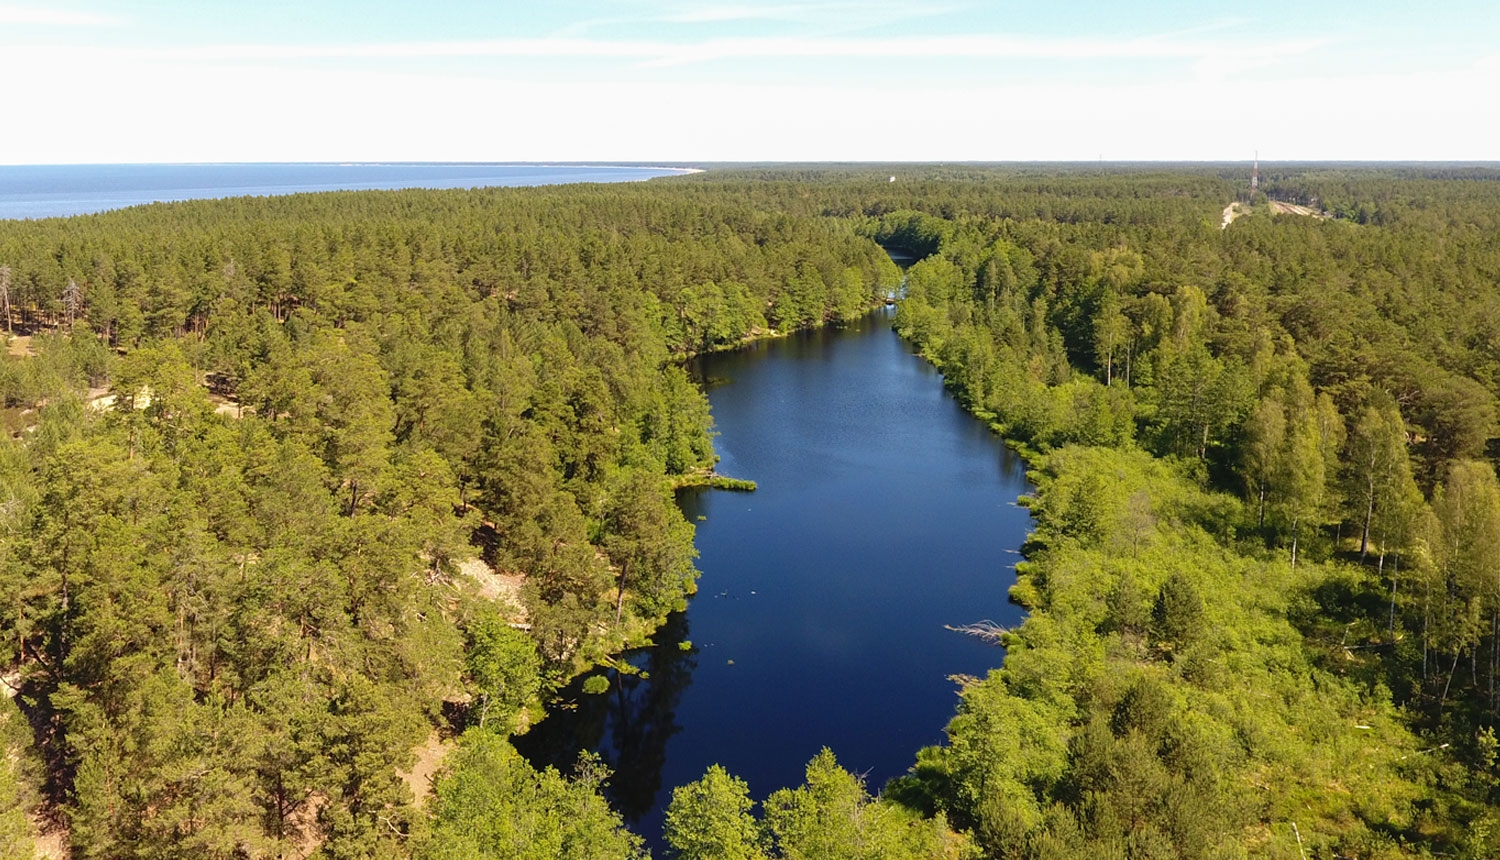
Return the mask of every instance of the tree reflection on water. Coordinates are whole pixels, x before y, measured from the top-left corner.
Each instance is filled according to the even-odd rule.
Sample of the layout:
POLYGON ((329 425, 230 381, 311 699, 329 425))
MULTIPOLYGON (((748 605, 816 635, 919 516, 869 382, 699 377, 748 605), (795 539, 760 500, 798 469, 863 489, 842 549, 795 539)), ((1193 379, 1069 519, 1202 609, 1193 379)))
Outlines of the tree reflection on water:
POLYGON ((682 729, 676 722, 676 709, 696 667, 697 648, 683 649, 689 627, 685 613, 673 613, 654 638, 656 646, 628 652, 624 659, 641 673, 637 674, 610 669, 596 670, 578 678, 562 690, 545 719, 514 740, 515 747, 536 767, 552 766, 564 773, 571 773, 581 750, 595 751, 613 772, 604 793, 627 822, 634 824, 652 809, 661 787, 667 742, 682 729), (607 676, 611 687, 605 694, 585 695, 583 685, 589 677, 607 676))

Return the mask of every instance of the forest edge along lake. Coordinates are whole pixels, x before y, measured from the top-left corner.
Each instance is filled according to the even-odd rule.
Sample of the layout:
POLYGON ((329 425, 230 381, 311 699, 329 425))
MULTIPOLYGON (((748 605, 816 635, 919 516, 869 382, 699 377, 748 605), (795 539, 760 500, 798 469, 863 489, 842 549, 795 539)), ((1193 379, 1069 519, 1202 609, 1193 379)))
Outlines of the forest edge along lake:
POLYGON ((919 747, 940 742, 957 703, 958 676, 982 676, 1001 663, 1004 651, 945 627, 988 620, 1007 626, 1019 623, 1024 611, 1006 598, 1031 517, 1015 500, 1029 489, 1020 457, 946 393, 940 374, 889 329, 889 311, 878 311, 851 326, 810 331, 700 358, 693 369, 709 387, 722 473, 758 482, 754 494, 688 489, 678 495, 683 513, 696 524, 700 592, 655 637, 656 645, 625 654, 626 670, 600 669, 576 681, 516 745, 532 762, 570 772, 581 749, 597 752, 615 773, 606 791, 632 828, 657 845, 671 788, 697 779, 715 762, 747 782, 755 800, 802 781, 806 763, 826 746, 873 791, 909 768, 919 747), (584 694, 584 683, 603 676, 610 686, 603 694, 584 694))

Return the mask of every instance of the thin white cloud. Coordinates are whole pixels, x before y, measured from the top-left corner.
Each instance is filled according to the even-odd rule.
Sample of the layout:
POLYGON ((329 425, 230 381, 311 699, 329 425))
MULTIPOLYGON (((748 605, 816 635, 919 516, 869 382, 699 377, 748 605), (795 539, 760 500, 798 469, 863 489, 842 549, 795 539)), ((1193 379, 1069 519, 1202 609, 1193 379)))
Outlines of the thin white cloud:
POLYGON ((670 4, 637 14, 589 19, 573 22, 555 33, 559 37, 576 36, 606 28, 661 24, 708 27, 716 25, 752 22, 809 25, 823 32, 853 32, 903 21, 940 16, 960 10, 963 6, 930 4, 916 5, 898 0, 831 0, 831 2, 805 3, 670 4))
POLYGON ((1232 17, 1162 33, 1155 34, 1154 38, 1177 38, 1233 29, 1252 23, 1251 19, 1242 17, 1232 17))
POLYGON ((110 16, 51 8, 45 8, 7 4, 0 4, 0 25, 33 25, 59 27, 103 27, 119 25, 120 21, 110 16))
MULTIPOLYGON (((929 59, 933 58, 1022 59, 1086 61, 1117 59, 1168 59, 1199 60, 1209 58, 1261 60, 1309 53, 1330 43, 1328 39, 1314 38, 1243 44, 1180 40, 1158 37, 1119 39, 1097 38, 1048 38, 980 34, 894 38, 778 37, 712 39, 690 42, 557 38, 292 45, 247 44, 211 45, 178 48, 86 49, 90 55, 152 61, 265 61, 360 59, 412 59, 480 57, 629 59, 646 66, 665 66, 739 59, 929 59)), ((51 56, 64 49, 54 46, 44 50, 51 56)))
POLYGON ((865 2, 835 2, 792 4, 774 4, 690 5, 676 8, 642 20, 672 23, 701 24, 752 21, 774 21, 800 23, 872 24, 917 17, 931 17, 954 11, 954 6, 913 6, 909 3, 865 2))
POLYGON ((1278 56, 1306 53, 1328 44, 1325 39, 1306 39, 1240 46, 1203 42, 1186 42, 1154 37, 1129 39, 1041 38, 983 34, 979 35, 897 38, 785 38, 708 40, 694 45, 675 46, 648 60, 646 65, 668 65, 738 58, 841 58, 906 59, 950 58, 1066 60, 1086 61, 1116 59, 1198 59, 1217 56, 1278 56))
POLYGON ((684 8, 655 16, 652 20, 677 23, 712 23, 757 20, 804 21, 828 5, 841 6, 845 4, 820 4, 814 7, 791 5, 731 5, 684 8))

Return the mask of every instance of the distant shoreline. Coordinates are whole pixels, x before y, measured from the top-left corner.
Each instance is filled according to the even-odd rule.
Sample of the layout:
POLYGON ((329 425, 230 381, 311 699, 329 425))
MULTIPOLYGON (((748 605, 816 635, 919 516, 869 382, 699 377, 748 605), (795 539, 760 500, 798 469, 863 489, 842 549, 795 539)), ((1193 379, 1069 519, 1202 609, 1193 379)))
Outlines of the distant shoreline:
POLYGON ((245 167, 523 167, 577 169, 642 169, 702 172, 702 168, 655 163, 639 162, 494 161, 416 161, 342 160, 338 161, 214 161, 112 162, 0 163, 0 170, 17 169, 126 168, 245 167))
POLYGON ((518 163, 370 162, 246 162, 238 163, 181 163, 0 166, 0 220, 38 219, 96 214, 141 205, 201 199, 276 196, 337 191, 530 187, 580 183, 608 183, 651 180, 702 172, 700 167, 652 165, 546 162, 518 163))

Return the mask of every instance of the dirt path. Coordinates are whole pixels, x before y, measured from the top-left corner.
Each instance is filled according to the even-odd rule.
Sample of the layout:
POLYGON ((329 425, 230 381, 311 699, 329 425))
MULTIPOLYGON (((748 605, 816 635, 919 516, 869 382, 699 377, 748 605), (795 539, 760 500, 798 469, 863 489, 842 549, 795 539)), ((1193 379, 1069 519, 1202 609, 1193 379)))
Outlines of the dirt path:
POLYGON ((1238 217, 1245 214, 1245 209, 1240 202, 1233 202, 1223 209, 1221 230, 1226 228, 1238 217))
POLYGON ((431 795, 433 778, 441 767, 444 760, 453 747, 451 742, 445 743, 438 730, 434 728, 424 743, 415 749, 416 761, 409 772, 400 772, 399 776, 410 788, 413 798, 413 804, 419 811, 425 806, 431 795))
POLYGON ((1270 201, 1270 206, 1273 212, 1277 214, 1289 214, 1315 217, 1322 218, 1322 214, 1308 207, 1296 204, 1286 203, 1278 201, 1270 201))

